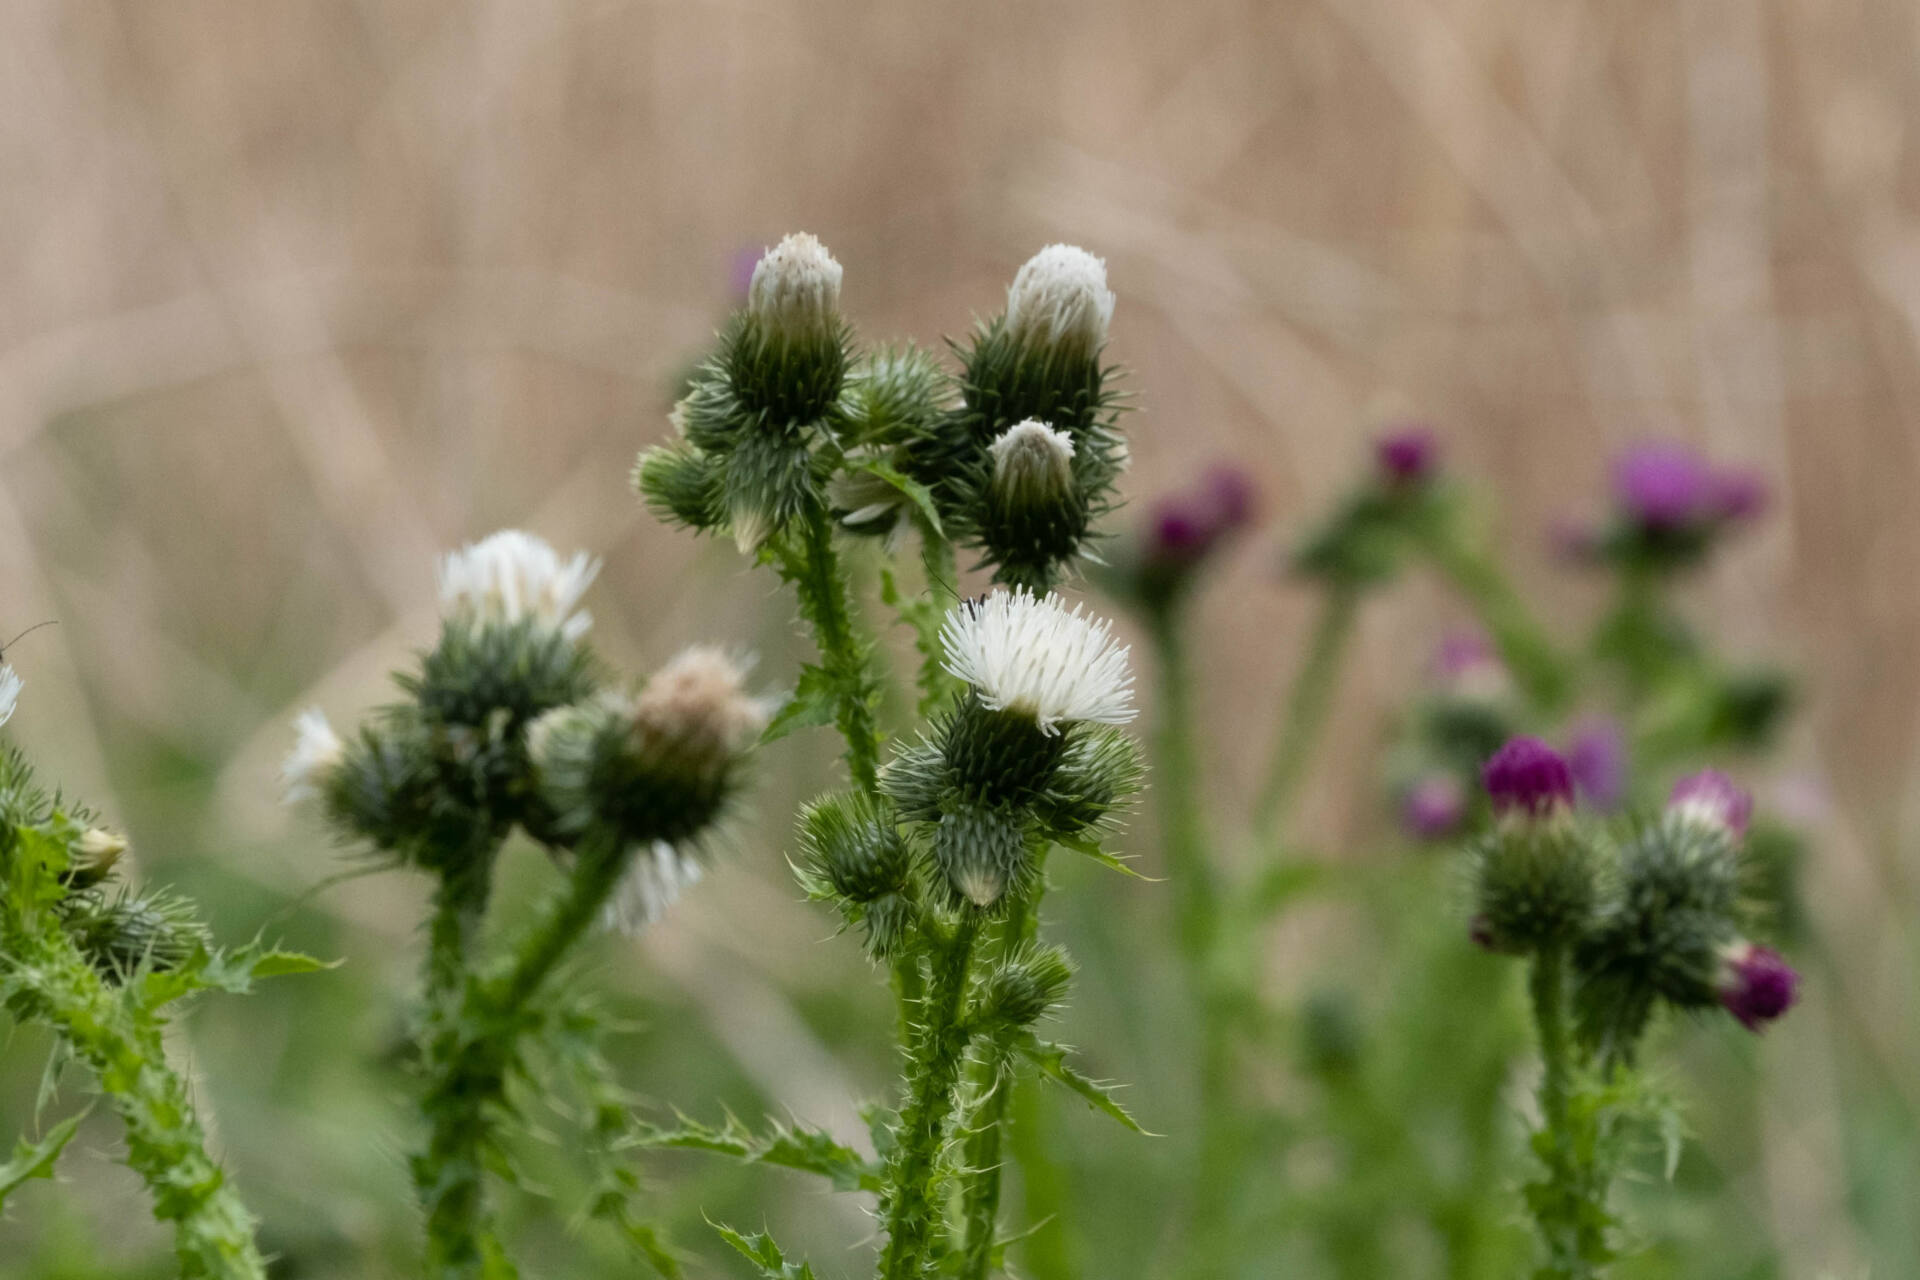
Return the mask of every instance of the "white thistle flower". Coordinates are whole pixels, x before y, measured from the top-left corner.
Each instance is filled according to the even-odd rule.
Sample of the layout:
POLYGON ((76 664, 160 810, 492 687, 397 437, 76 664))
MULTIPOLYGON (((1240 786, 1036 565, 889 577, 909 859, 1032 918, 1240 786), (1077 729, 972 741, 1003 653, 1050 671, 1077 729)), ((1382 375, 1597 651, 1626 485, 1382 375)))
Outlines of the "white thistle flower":
POLYGON ((986 708, 1031 714, 1042 729, 1052 733, 1060 723, 1088 721, 1119 725, 1134 718, 1128 648, 1116 643, 1108 621, 1084 614, 1082 605, 1069 611, 1055 593, 1040 599, 1022 588, 1012 592, 998 589, 981 601, 967 601, 949 613, 941 633, 949 673, 971 685, 986 708))
POLYGON ((443 558, 438 574, 442 612, 447 616, 510 624, 532 617, 557 627, 568 640, 578 639, 591 625, 591 615, 575 608, 600 569, 599 561, 582 551, 563 561, 546 541, 520 530, 503 530, 443 558))
POLYGON ((1010 335, 1021 345, 1059 351, 1090 359, 1105 343, 1116 298, 1108 288, 1104 260, 1074 246, 1056 243, 1043 248, 1019 269, 1009 289, 1005 325, 1010 335))
POLYGON ((344 758, 345 744, 333 729, 322 710, 314 706, 303 711, 295 719, 295 743, 282 764, 280 775, 283 795, 287 803, 295 803, 318 794, 323 775, 339 765, 344 758))
POLYGON ((830 332, 838 309, 843 269, 819 240, 810 233, 790 233, 760 259, 754 269, 748 291, 747 310, 755 318, 783 333, 830 332))
POLYGON ((751 658, 738 658, 715 646, 696 644, 683 649, 651 676, 635 700, 632 719, 643 736, 651 741, 671 743, 686 756, 717 764, 746 750, 764 730, 772 713, 768 701, 748 695, 744 685, 753 664, 751 658))
POLYGON ((0 669, 0 725, 4 725, 10 719, 16 708, 18 698, 24 686, 24 682, 10 665, 2 665, 0 669))
POLYGON ((999 491, 1020 496, 1047 497, 1069 495, 1073 486, 1072 464, 1075 452, 1074 443, 1068 435, 1037 419, 1027 419, 1011 427, 989 445, 993 465, 993 484, 999 491))
POLYGON ((702 866, 666 841, 656 841, 635 854, 632 863, 616 888, 603 913, 603 927, 632 937, 637 936, 658 919, 676 902, 684 890, 701 880, 702 866))

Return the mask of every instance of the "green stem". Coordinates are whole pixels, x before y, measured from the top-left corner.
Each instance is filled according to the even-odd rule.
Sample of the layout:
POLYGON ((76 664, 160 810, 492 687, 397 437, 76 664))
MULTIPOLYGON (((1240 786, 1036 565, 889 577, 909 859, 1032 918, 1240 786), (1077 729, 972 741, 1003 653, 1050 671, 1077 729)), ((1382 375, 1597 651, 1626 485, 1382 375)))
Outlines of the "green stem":
POLYGON ((1288 812, 1319 742, 1335 691, 1339 669, 1357 617, 1360 590, 1349 583, 1333 583, 1327 589, 1304 660, 1288 692, 1285 709, 1264 788, 1255 808, 1255 828, 1261 850, 1274 851, 1283 837, 1288 812))
POLYGON ((1564 949, 1556 946, 1543 949, 1535 958, 1530 976, 1530 994, 1543 1063, 1540 1099, 1545 1127, 1554 1138, 1556 1148, 1564 1146, 1567 1135, 1569 1079, 1565 962, 1564 949))
POLYGON ((795 583, 801 612, 812 627, 824 670, 833 690, 835 722, 845 742, 845 757, 853 782, 867 794, 876 794, 880 737, 875 715, 877 685, 868 662, 868 646, 855 632, 846 576, 834 548, 831 517, 823 510, 812 512, 802 523, 799 553, 786 555, 789 573, 795 583))
POLYGON ((438 1280, 500 1280, 517 1274, 495 1237, 484 1192, 485 1157, 493 1141, 496 1117, 505 1102, 506 1079, 529 1023, 528 1011, 556 966, 596 922, 630 862, 630 848, 603 836, 581 842, 572 878, 517 947, 505 971, 493 980, 467 973, 457 1000, 448 999, 433 1029, 428 1051, 430 1085, 422 1107, 431 1126, 427 1150, 415 1160, 415 1178, 427 1219, 427 1275, 438 1280))
POLYGON ((266 1272, 254 1241, 254 1221, 205 1149, 204 1134, 183 1079, 166 1062, 161 1017, 138 1002, 137 988, 112 989, 65 936, 51 925, 44 930, 14 929, 7 951, 14 960, 9 976, 22 985, 73 1051, 94 1072, 125 1128, 125 1162, 144 1180, 152 1199, 155 1219, 172 1224, 180 1275, 191 1280, 263 1280, 266 1272))
POLYGON ((1566 953, 1563 946, 1548 946, 1536 954, 1530 978, 1530 993, 1543 1064, 1539 1096, 1544 1127, 1534 1146, 1546 1169, 1546 1182, 1529 1189, 1529 1198, 1547 1257, 1535 1280, 1594 1280, 1600 1274, 1597 1260, 1611 1256, 1605 1240, 1605 1184, 1594 1162, 1594 1135, 1587 1121, 1576 1134, 1571 1108, 1571 1047, 1568 1027, 1566 953))
POLYGON ((1522 599, 1489 557, 1467 545, 1457 532, 1437 529, 1419 542, 1438 569, 1462 594, 1490 635, 1525 695, 1541 710, 1551 712, 1560 709, 1571 690, 1567 664, 1527 609, 1522 599))
POLYGON ((937 1165, 970 1037, 961 1019, 978 925, 970 912, 935 952, 929 988, 908 1061, 908 1099, 899 1119, 899 1141, 887 1164, 882 1203, 888 1241, 879 1272, 883 1280, 923 1280, 942 1201, 938 1186, 937 1165))

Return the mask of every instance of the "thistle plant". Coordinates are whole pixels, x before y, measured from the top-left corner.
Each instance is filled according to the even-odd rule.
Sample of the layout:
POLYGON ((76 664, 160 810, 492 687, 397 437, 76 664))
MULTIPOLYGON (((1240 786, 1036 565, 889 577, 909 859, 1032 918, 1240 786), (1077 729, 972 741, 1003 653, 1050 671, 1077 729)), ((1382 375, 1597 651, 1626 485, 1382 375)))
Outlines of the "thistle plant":
MULTIPOLYGON (((395 681, 404 695, 343 742, 316 711, 304 716, 284 775, 290 796, 314 796, 335 832, 387 862, 428 874, 434 887, 417 1043, 426 1139, 411 1165, 426 1224, 426 1271, 434 1277, 517 1275, 497 1235, 486 1187, 488 1170, 510 1168, 503 1146, 515 1107, 509 1088, 555 1062, 582 1074, 593 1108, 588 1139, 621 1110, 598 1050, 595 1011, 562 989, 555 976, 602 920, 637 928, 654 919, 699 872, 709 836, 739 788, 745 753, 765 725, 765 708, 745 691, 743 667, 719 649, 688 648, 634 689, 610 679, 582 642, 590 620, 577 606, 598 565, 583 553, 563 561, 544 541, 508 530, 445 558, 440 570, 443 625, 438 644, 395 681), (562 877, 529 926, 497 948, 483 938, 496 862, 515 830, 543 847, 562 877)), ((627 1204, 632 1179, 609 1173, 610 1185, 589 1209, 614 1222, 658 1271, 677 1274, 673 1255, 627 1204)))
MULTIPOLYGON (((919 1278, 934 1268, 980 1278, 999 1266, 1002 1144, 1017 1067, 1026 1062, 1122 1119, 1126 1114, 1031 1029, 1065 992, 1071 967, 1037 938, 1048 850, 1057 843, 1120 865, 1100 844, 1103 832, 1141 780, 1134 744, 1111 727, 1132 717, 1126 655, 1103 625, 1051 594, 1091 551, 1127 456, 1116 422, 1121 403, 1103 353, 1114 303, 1100 259, 1068 245, 1046 247, 1015 274, 1004 309, 954 346, 957 372, 910 344, 859 352, 837 309, 842 270, 815 238, 795 234, 760 259, 747 298, 671 416, 678 439, 641 454, 635 487, 661 517, 704 533, 725 534, 792 585, 819 650, 767 737, 830 721, 841 731, 852 790, 819 800, 802 815, 798 867, 809 894, 835 902, 892 977, 906 1063, 899 1114, 879 1121, 883 1166, 860 1183, 878 1189, 886 1238, 880 1275, 919 1278), (880 551, 881 595, 916 636, 921 737, 882 768, 875 643, 859 630, 853 569, 864 541, 880 551), (955 607, 958 547, 1002 589, 955 607), (922 592, 905 590, 893 559, 907 536, 919 538, 922 592)), ((753 1155, 770 1147, 684 1127, 652 1141, 753 1155)))
MULTIPOLYGON (((181 1276, 219 1280, 262 1280, 267 1273, 255 1241, 255 1221, 210 1153, 188 1082, 169 1061, 163 1036, 177 1002, 201 991, 246 992, 256 978, 317 968, 307 957, 254 945, 231 952, 216 948, 188 902, 165 891, 136 889, 125 875, 128 843, 84 806, 38 785, 23 753, 11 745, 0 752, 0 1004, 17 1023, 47 1027, 56 1043, 42 1089, 42 1107, 69 1066, 80 1066, 124 1129, 123 1161, 146 1183, 156 1220, 171 1227, 181 1276)), ((59 1157, 91 1107, 46 1127, 38 1141, 22 1140, 0 1171, 0 1206, 29 1179, 52 1178, 59 1157)), ((11 717, 23 684, 11 666, 0 667, 0 724, 11 717)))

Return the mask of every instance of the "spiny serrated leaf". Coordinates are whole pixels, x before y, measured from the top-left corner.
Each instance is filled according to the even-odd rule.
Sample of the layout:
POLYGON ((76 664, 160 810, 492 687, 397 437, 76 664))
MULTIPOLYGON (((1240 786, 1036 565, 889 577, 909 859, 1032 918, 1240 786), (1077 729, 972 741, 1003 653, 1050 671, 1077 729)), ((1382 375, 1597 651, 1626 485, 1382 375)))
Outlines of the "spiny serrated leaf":
POLYGON ((832 677, 820 667, 810 664, 803 667, 794 691, 769 722, 761 737, 762 744, 774 742, 800 729, 822 726, 832 722, 838 705, 832 677))
POLYGON ((90 1107, 54 1125, 37 1143, 23 1138, 17 1141, 12 1158, 0 1167, 0 1207, 4 1207, 7 1197, 25 1182, 36 1179, 52 1179, 58 1158, 90 1111, 90 1107))
POLYGON ((1072 1090, 1096 1109, 1106 1114, 1134 1132, 1147 1136, 1157 1136, 1142 1127, 1112 1095, 1113 1085, 1088 1078, 1066 1062, 1068 1051, 1064 1046, 1041 1040, 1030 1032, 1025 1032, 1015 1042, 1016 1048, 1048 1078, 1072 1090))
POLYGON ((755 1264, 761 1276, 768 1280, 815 1280, 815 1276, 807 1263, 789 1263, 778 1246, 764 1230, 748 1237, 723 1224, 713 1223, 714 1228, 728 1244, 755 1264))
POLYGON ((930 489, 925 485, 913 480, 881 460, 868 458, 861 459, 849 458, 845 462, 849 469, 870 474, 892 486, 912 502, 934 536, 944 536, 937 507, 930 489))
POLYGON ((1098 842, 1083 835, 1055 837, 1055 843, 1091 859, 1110 869, 1134 879, 1155 883, 1160 882, 1155 878, 1146 876, 1135 870, 1124 860, 1104 850, 1098 842))
POLYGON ((765 1136, 754 1135, 730 1114, 718 1129, 678 1115, 679 1127, 671 1130, 642 1126, 625 1144, 654 1149, 685 1149, 706 1151, 744 1161, 816 1174, 829 1180, 836 1190, 880 1192, 882 1175, 878 1166, 822 1130, 801 1126, 777 1126, 765 1136))

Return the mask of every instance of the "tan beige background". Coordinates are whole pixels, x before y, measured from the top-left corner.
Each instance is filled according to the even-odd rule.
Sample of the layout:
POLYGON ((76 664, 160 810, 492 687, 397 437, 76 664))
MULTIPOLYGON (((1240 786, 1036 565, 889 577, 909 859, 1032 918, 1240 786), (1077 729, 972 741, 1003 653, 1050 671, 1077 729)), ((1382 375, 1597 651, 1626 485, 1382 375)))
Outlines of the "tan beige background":
MULTIPOLYGON (((270 780, 292 710, 316 700, 344 718, 379 697, 381 673, 431 633, 431 555, 508 522, 605 554, 599 635, 625 661, 711 634, 782 652, 784 603, 731 559, 654 524, 623 487, 633 451, 662 434, 670 383, 723 314, 736 255, 798 227, 821 234, 846 266, 845 306, 866 333, 934 340, 998 305, 1006 278, 1033 248, 1067 238, 1106 256, 1119 299, 1113 353, 1133 368, 1136 496, 1182 480, 1209 459, 1237 458, 1260 476, 1267 525, 1206 598, 1203 646, 1223 805, 1248 794, 1311 602, 1275 575, 1277 548, 1354 473, 1379 422, 1413 413, 1442 428, 1454 467, 1485 480, 1510 562, 1569 637, 1595 600, 1549 562, 1545 532, 1558 515, 1595 511, 1608 453, 1643 434, 1673 434, 1766 470, 1778 496, 1772 519, 1715 568, 1697 611, 1736 653, 1783 656, 1803 670, 1807 700, 1782 775, 1830 797, 1813 894, 1872 1010, 1908 1009, 1920 662, 1920 134, 1920 15, 1906 2, 1498 0, 1020 4, 150 2, 8 2, 0 25, 0 632, 58 617, 11 654, 30 684, 13 732, 74 783, 114 804, 165 796, 174 757, 217 771, 217 811, 180 817, 213 848, 270 846, 242 874, 305 884, 325 870, 273 803, 270 780)), ((1423 585, 1370 612, 1309 828, 1333 848, 1372 822, 1371 751, 1450 604, 1423 585)), ((348 886, 329 908, 405 937, 413 907, 386 888, 348 886)), ((1907 1021, 1889 1016, 1873 1033, 1893 1062, 1920 1061, 1907 1021)), ((802 938, 818 932, 781 887, 765 889, 767 911, 802 938)))

